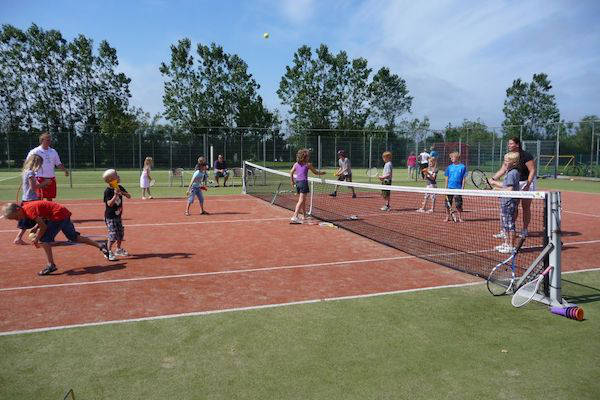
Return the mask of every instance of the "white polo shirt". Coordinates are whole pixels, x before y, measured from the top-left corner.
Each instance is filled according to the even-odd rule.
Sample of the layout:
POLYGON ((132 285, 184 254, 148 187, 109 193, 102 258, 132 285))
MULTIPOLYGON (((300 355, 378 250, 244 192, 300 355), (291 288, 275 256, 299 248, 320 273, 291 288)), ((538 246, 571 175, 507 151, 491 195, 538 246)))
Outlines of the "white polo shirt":
POLYGON ((46 151, 41 145, 31 150, 28 154, 27 158, 33 154, 36 154, 43 158, 43 162, 42 167, 36 174, 37 177, 50 178, 55 178, 55 167, 62 163, 56 150, 50 147, 46 151))

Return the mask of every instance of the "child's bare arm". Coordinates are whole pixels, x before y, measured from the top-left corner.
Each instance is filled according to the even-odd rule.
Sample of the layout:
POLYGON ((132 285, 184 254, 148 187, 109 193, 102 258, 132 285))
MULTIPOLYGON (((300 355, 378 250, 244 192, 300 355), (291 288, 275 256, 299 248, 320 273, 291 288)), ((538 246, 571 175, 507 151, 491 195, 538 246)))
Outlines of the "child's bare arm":
POLYGON ((295 183, 294 179, 294 175, 293 177, 296 167, 295 165, 291 168, 290 173, 291 184, 293 187, 295 183))
POLYGON ((315 168, 312 164, 313 163, 309 163, 308 166, 311 171, 313 174, 318 175, 324 175, 325 173, 324 171, 320 171, 315 168))

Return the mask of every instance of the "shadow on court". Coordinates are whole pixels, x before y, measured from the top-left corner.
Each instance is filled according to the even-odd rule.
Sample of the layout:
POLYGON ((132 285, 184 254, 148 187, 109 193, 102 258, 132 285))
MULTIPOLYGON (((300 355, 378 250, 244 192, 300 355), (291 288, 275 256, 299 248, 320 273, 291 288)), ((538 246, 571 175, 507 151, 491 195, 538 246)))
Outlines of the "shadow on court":
POLYGON ((190 258, 196 254, 194 253, 183 253, 156 253, 136 254, 132 254, 122 260, 126 260, 147 259, 150 258, 173 259, 185 259, 190 258))
POLYGON ((600 289, 595 287, 576 282, 562 278, 562 294, 565 299, 570 303, 579 304, 590 303, 600 301, 600 289))
POLYGON ((116 263, 114 264, 100 266, 96 266, 84 267, 79 269, 75 269, 67 270, 63 272, 56 273, 50 275, 66 275, 73 276, 91 274, 97 274, 112 271, 126 269, 126 263, 116 263))

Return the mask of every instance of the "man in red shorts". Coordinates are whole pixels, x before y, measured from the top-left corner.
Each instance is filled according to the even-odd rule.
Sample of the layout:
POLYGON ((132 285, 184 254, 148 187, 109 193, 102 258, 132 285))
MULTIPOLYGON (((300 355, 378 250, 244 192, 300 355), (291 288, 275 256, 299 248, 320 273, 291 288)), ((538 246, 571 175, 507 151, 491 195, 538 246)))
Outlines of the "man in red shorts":
POLYGON ((64 167, 56 150, 51 147, 51 135, 48 133, 42 133, 39 138, 40 145, 29 152, 27 157, 33 154, 39 155, 43 160, 43 165, 36 175, 36 179, 40 183, 47 179, 51 182, 46 186, 37 190, 38 198, 50 201, 57 197, 56 194, 56 189, 55 166, 64 171, 66 177, 69 174, 68 170, 64 167))
POLYGON ((27 219, 33 221, 37 224, 36 236, 32 239, 33 243, 36 247, 40 246, 44 249, 48 263, 43 270, 38 273, 38 275, 47 275, 57 270, 53 257, 52 249, 52 245, 58 232, 62 231, 69 241, 86 244, 98 248, 108 260, 109 252, 105 243, 100 244, 86 237, 82 236, 76 231, 74 226, 70 219, 71 213, 68 209, 58 203, 42 200, 37 200, 24 203, 20 206, 14 203, 8 203, 2 208, 2 212, 5 218, 15 220, 27 219))

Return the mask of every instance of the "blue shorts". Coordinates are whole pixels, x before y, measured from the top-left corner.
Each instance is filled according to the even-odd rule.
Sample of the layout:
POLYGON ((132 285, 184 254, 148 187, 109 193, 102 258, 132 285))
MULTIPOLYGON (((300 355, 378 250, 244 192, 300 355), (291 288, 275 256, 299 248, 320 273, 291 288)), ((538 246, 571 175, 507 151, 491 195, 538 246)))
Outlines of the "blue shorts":
POLYGON ((194 202, 194 198, 197 197, 199 201, 200 204, 203 204, 204 202, 202 191, 199 187, 193 187, 190 192, 190 194, 188 198, 188 204, 192 204, 194 202))
POLYGON ((502 229, 506 232, 515 232, 515 213, 517 205, 514 202, 510 201, 501 205, 501 215, 502 229))
POLYGON ((306 193, 305 194, 310 192, 308 182, 307 180, 304 180, 300 181, 296 181, 296 189, 298 194, 302 193, 306 193))
POLYGON ((44 234, 40 241, 47 243, 53 242, 58 232, 62 231, 69 241, 76 241, 80 235, 75 229, 73 224, 69 218, 63 220, 57 221, 46 221, 47 229, 44 234))

